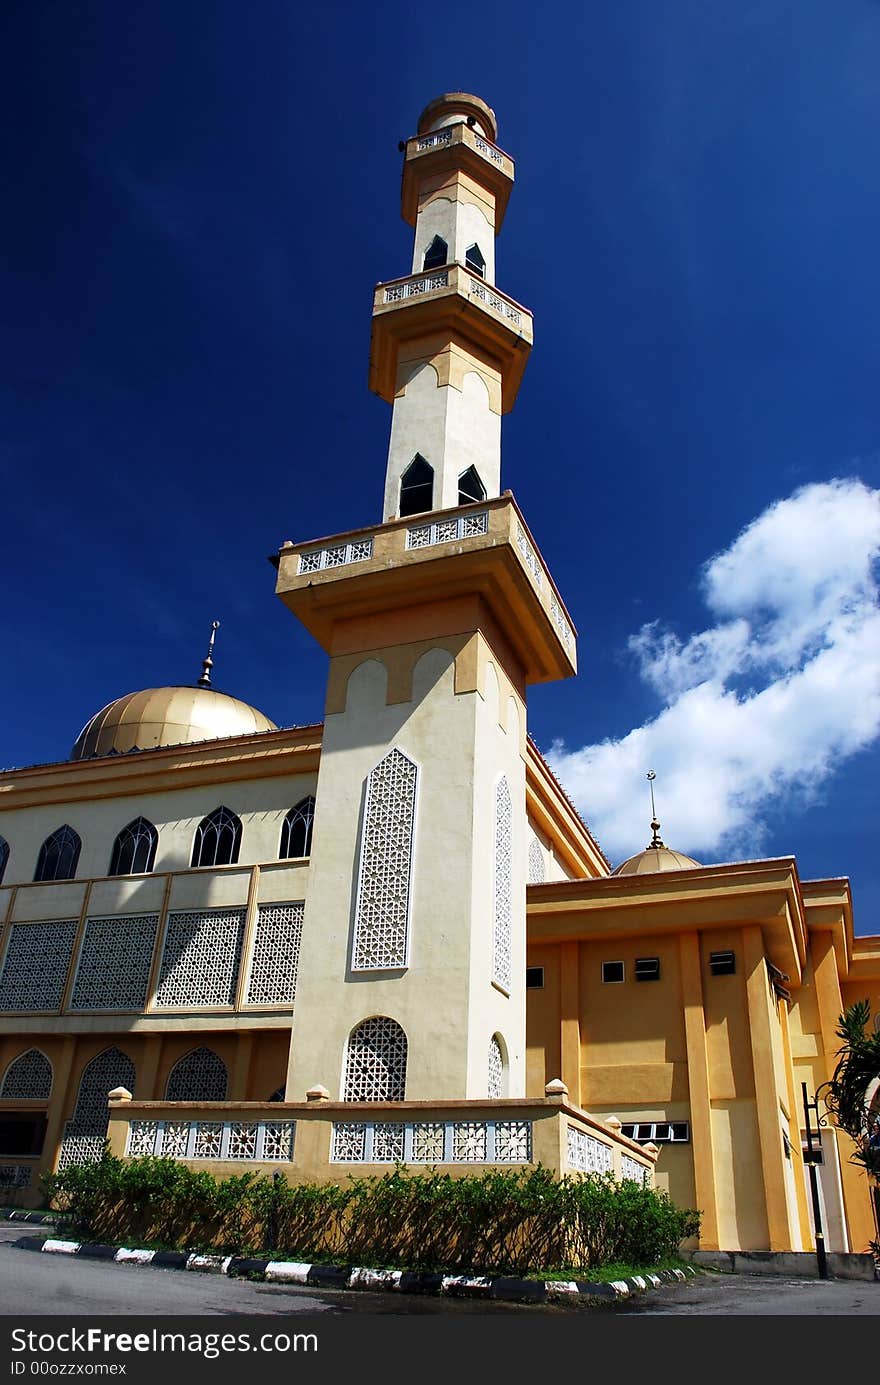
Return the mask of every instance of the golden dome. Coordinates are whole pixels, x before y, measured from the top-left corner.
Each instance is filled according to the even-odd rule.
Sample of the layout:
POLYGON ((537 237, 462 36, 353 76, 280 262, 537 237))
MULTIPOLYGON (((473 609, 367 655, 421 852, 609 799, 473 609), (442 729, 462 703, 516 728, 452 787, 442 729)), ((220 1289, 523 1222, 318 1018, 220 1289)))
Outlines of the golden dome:
POLYGON ((654 873, 701 867, 701 863, 682 853, 666 847, 659 835, 659 822, 654 818, 651 824, 653 834, 651 842, 646 849, 626 859, 611 873, 615 876, 654 873))
POLYGON ((276 725, 256 709, 233 697, 205 686, 177 686, 151 689, 128 694, 111 702, 88 721, 77 739, 70 756, 74 760, 243 735, 276 730, 276 725))

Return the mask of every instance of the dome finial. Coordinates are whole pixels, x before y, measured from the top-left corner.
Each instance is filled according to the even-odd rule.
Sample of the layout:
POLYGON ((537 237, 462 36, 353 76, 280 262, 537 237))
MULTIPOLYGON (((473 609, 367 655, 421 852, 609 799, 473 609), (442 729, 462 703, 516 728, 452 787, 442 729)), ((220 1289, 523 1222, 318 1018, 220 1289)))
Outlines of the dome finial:
POLYGON ((651 822, 652 838, 648 848, 663 848, 665 845, 659 835, 660 823, 656 815, 653 784, 657 774, 652 770, 649 770, 646 776, 649 782, 650 787, 652 810, 652 818, 651 822))
POLYGON ((203 670, 196 686, 211 688, 211 670, 213 666, 213 660, 212 655, 216 633, 220 623, 217 619, 212 622, 212 629, 207 654, 203 662, 203 670))

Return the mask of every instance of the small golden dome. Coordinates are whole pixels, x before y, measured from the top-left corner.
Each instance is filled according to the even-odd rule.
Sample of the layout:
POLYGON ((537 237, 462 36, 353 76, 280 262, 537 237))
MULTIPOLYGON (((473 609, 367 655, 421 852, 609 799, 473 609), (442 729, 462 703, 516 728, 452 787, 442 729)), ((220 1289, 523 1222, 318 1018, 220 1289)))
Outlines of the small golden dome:
POLYGON ((255 708, 233 697, 204 686, 177 686, 151 689, 128 694, 111 702, 88 721, 78 737, 71 753, 71 761, 118 753, 191 743, 276 730, 277 726, 255 708))
POLYGON ((690 857, 665 846, 659 835, 659 821, 655 818, 651 821, 652 839, 647 848, 623 861, 612 873, 615 876, 654 873, 701 867, 701 863, 690 857))

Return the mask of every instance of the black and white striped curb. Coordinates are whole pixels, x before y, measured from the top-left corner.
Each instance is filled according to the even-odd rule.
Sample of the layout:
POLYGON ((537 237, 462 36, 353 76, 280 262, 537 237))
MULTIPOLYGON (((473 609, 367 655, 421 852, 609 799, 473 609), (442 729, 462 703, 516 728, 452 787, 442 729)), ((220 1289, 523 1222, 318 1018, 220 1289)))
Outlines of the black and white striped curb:
POLYGON ((29 1211, 21 1209, 3 1209, 0 1213, 5 1220, 26 1222, 32 1224, 54 1224, 57 1218, 57 1213, 29 1211))
POLYGON ((694 1268, 666 1270, 609 1282, 545 1281, 474 1275, 446 1275, 437 1272, 397 1271, 173 1251, 161 1251, 85 1243, 51 1238, 23 1237, 13 1243, 17 1248, 128 1264, 220 1274, 272 1283, 295 1284, 324 1289, 353 1289, 456 1296, 534 1302, 596 1298, 622 1298, 696 1275, 694 1268))

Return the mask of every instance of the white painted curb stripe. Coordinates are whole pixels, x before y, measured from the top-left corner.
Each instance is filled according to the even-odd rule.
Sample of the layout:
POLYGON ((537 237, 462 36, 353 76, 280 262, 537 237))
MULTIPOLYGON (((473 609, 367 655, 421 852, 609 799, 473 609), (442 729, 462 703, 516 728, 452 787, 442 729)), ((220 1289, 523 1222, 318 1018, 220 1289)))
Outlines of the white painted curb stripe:
POLYGON ((452 1276, 442 1278, 441 1287, 441 1292, 446 1293, 455 1288, 467 1288, 487 1291, 492 1281, 486 1277, 452 1276))
POLYGON ((611 1281, 611 1286, 619 1296, 624 1296, 629 1295, 630 1291, 629 1287, 625 1281, 611 1281))
POLYGON ((645 1279, 637 1275, 635 1276, 631 1276, 631 1283, 635 1284, 640 1290, 645 1290, 647 1287, 645 1279))
POLYGON ((291 1262, 269 1262, 264 1272, 266 1280, 283 1282, 306 1283, 308 1274, 311 1268, 310 1264, 291 1262))
POLYGON ((121 1247, 116 1253, 114 1258, 117 1263, 150 1264, 156 1252, 152 1250, 121 1247))
POLYGON ((375 1270, 363 1267, 356 1267, 352 1271, 349 1281, 349 1287, 367 1289, 373 1288, 380 1289, 397 1289, 402 1275, 402 1271, 393 1271, 375 1270))
POLYGON ((80 1247, 80 1243, 62 1240, 47 1239, 42 1246, 42 1251, 48 1253, 71 1254, 76 1254, 80 1247))
POLYGON ((224 1257, 217 1255, 211 1255, 192 1253, 185 1264, 186 1271, 198 1271, 208 1273, 223 1273, 224 1257))
POLYGON ((562 1296, 573 1295, 578 1295, 579 1291, 576 1282, 572 1281, 549 1281, 545 1284, 548 1295, 558 1295, 562 1296))

